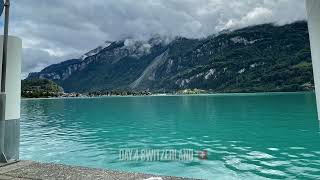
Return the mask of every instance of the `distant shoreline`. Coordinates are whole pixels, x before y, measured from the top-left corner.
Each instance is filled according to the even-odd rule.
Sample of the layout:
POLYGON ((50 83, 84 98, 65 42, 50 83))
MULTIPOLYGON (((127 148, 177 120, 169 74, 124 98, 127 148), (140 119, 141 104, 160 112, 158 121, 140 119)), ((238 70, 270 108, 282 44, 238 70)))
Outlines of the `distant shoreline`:
POLYGON ((169 97, 188 96, 235 96, 233 95, 241 96, 245 96, 272 95, 291 94, 299 94, 314 93, 314 91, 300 91, 296 92, 266 92, 246 93, 212 93, 192 94, 170 94, 172 93, 164 94, 142 95, 132 96, 134 95, 126 95, 128 96, 123 95, 103 96, 96 96, 88 97, 90 96, 72 97, 59 97, 39 98, 23 98, 22 96, 21 100, 50 100, 69 99, 90 99, 109 98, 117 98, 132 97, 130 98, 136 97, 140 97, 138 98, 145 97, 169 97))

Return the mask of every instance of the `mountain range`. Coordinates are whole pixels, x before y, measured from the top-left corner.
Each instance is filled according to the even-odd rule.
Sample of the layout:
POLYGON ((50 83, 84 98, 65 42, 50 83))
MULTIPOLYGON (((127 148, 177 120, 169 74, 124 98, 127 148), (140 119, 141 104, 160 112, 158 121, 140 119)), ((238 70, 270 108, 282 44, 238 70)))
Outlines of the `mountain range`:
POLYGON ((28 79, 38 78, 51 80, 63 87, 66 92, 77 92, 123 90, 129 90, 163 92, 169 92, 187 89, 201 89, 213 92, 255 92, 278 91, 299 91, 312 90, 314 86, 309 39, 308 28, 306 21, 301 21, 281 26, 269 24, 256 25, 232 31, 225 31, 200 39, 190 39, 182 37, 177 37, 172 39, 158 35, 144 41, 131 39, 112 42, 108 41, 104 44, 80 57, 49 66, 38 72, 29 74, 28 79))

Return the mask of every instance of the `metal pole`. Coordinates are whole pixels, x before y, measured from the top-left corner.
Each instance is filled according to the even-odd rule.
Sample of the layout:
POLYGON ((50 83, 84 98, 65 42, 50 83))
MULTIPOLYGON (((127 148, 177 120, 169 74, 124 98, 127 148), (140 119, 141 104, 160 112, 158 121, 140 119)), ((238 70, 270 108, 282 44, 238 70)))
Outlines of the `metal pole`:
POLYGON ((8 161, 6 157, 4 149, 5 139, 5 116, 6 96, 5 92, 6 86, 6 76, 7 56, 8 36, 9 18, 9 14, 10 0, 6 0, 4 5, 5 9, 5 13, 4 30, 3 50, 2 64, 1 81, 1 91, 2 95, 1 102, 1 107, 0 112, 1 110, 0 125, 0 162, 7 163, 8 161))
POLYGON ((10 0, 6 0, 4 5, 5 7, 5 15, 4 28, 4 32, 3 49, 2 66, 1 86, 1 92, 5 93, 6 75, 7 57, 8 36, 9 22, 9 16, 10 0))
POLYGON ((5 154, 5 141, 4 143, 5 137, 5 106, 6 98, 5 94, 1 94, 0 97, 0 111, 1 115, 0 120, 0 163, 6 163, 8 162, 7 158, 5 154))

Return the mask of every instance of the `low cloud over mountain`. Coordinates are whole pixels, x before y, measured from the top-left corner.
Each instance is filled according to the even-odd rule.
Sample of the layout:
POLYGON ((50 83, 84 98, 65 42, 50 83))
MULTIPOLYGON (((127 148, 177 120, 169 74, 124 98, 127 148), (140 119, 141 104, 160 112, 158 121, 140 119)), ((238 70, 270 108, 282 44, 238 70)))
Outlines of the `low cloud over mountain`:
POLYGON ((79 56, 107 40, 114 41, 123 39, 127 37, 131 37, 135 39, 149 39, 152 35, 157 34, 169 36, 181 36, 189 38, 196 38, 205 37, 211 34, 216 33, 224 29, 232 29, 239 28, 251 25, 273 22, 277 24, 284 24, 299 20, 305 19, 304 1, 298 0, 231 0, 227 1, 223 0, 106 0, 45 0, 18 0, 12 2, 11 28, 10 33, 19 36, 23 38, 24 55, 23 64, 23 71, 24 75, 31 71, 38 71, 47 65, 54 63, 73 57, 79 56))

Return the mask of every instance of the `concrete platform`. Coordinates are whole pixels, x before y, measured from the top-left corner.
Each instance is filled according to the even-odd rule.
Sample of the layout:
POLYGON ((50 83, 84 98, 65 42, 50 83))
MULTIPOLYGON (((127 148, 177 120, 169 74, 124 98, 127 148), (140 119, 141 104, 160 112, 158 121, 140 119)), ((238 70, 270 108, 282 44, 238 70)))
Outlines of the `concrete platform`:
POLYGON ((130 173, 113 171, 98 169, 94 169, 82 167, 77 167, 55 164, 51 164, 41 163, 30 161, 22 161, 4 166, 0 164, 0 179, 3 180, 62 180, 66 179, 73 180, 192 180, 186 178, 159 176, 144 174, 134 173, 130 173))

